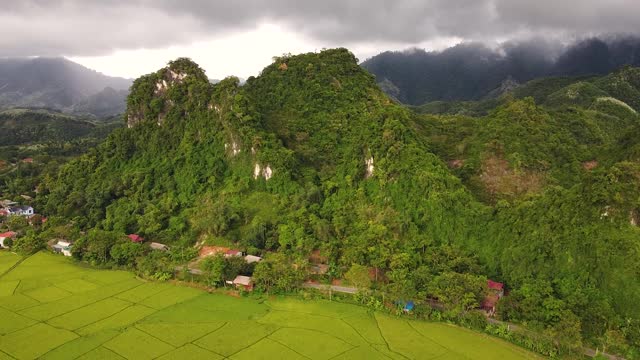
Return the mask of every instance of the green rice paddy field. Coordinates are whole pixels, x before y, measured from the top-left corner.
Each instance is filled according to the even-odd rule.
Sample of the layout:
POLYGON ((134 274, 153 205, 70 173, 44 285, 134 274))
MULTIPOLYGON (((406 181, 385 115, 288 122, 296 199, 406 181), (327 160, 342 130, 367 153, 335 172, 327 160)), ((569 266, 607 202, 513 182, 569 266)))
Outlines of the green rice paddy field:
POLYGON ((327 301, 304 301, 287 297, 260 302, 254 299, 207 293, 196 289, 164 283, 145 282, 124 271, 95 270, 77 266, 64 257, 40 252, 19 263, 20 256, 0 251, 0 319, 0 359, 291 359, 533 359, 538 357, 503 341, 446 324, 412 321, 370 311, 363 307, 327 301))

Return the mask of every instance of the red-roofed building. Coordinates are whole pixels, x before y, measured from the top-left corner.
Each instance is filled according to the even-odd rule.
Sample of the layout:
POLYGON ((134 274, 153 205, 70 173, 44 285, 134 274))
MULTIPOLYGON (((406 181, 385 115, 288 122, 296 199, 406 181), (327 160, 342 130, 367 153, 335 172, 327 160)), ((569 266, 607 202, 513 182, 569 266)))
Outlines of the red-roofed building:
POLYGON ((242 255, 242 251, 235 249, 230 249, 226 251, 224 256, 227 257, 241 257, 242 255))
POLYGON ((14 239, 17 234, 18 233, 11 231, 7 231, 9 232, 1 233, 0 234, 0 248, 5 248, 9 246, 5 246, 5 240, 8 239, 14 239))
POLYGON ((502 283, 496 282, 489 279, 487 282, 487 285, 490 291, 497 293, 501 298, 504 294, 504 284, 502 283))
POLYGON ((496 305, 500 299, 504 296, 504 284, 502 283, 493 281, 489 279, 487 282, 487 286, 489 291, 482 303, 482 308, 487 312, 489 316, 494 316, 496 309, 496 305))
POLYGON ((238 275, 231 283, 236 286, 236 288, 242 289, 246 291, 252 291, 253 289, 253 281, 251 277, 246 276, 238 275))
POLYGON ((128 236, 131 241, 135 243, 142 243, 144 240, 144 238, 136 234, 129 234, 128 236))
POLYGON ((32 158, 26 158, 22 160, 22 162, 27 163, 33 163, 34 161, 34 159, 32 158))

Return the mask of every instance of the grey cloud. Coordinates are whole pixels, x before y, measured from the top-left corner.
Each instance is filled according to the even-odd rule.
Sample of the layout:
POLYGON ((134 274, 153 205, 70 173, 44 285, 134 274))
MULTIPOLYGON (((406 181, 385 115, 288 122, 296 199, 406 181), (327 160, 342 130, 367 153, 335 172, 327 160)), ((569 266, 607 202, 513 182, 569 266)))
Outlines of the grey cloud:
POLYGON ((99 55, 109 53, 116 49, 149 48, 164 47, 223 35, 228 32, 252 29, 264 22, 279 24, 321 42, 333 45, 346 45, 371 42, 382 42, 414 44, 441 37, 458 37, 470 40, 508 39, 526 35, 551 35, 565 37, 577 37, 603 33, 640 33, 640 22, 636 21, 640 10, 640 0, 575 0, 571 1, 549 0, 330 0, 316 1, 286 0, 192 0, 25 0, 21 1, 1 1, 0 10, 0 56, 41 55, 99 55))

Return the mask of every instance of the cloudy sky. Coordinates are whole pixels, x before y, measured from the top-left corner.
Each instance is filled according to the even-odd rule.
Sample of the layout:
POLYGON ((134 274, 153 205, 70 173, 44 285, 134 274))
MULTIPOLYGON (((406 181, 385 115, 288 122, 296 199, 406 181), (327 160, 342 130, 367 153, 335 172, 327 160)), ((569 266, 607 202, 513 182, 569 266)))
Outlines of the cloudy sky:
POLYGON ((231 74, 246 77, 257 74, 276 54, 305 52, 340 46, 348 47, 362 60, 384 50, 399 50, 415 47, 438 50, 463 41, 482 41, 490 44, 515 39, 542 37, 566 41, 592 35, 612 33, 640 33, 640 0, 334 0, 18 0, 0 0, 0 57, 29 56, 63 56, 109 75, 133 77, 156 70, 172 59, 182 56, 190 57, 204 68, 210 78, 221 78, 231 74))

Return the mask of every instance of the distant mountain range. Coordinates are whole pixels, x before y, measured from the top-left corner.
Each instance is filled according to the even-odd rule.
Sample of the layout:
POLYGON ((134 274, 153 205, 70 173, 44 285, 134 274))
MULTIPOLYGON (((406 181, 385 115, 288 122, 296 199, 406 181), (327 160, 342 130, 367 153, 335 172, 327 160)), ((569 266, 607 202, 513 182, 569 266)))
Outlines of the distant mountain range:
POLYGON ((133 80, 107 76, 63 58, 9 58, 0 60, 0 109, 19 108, 42 108, 55 110, 78 115, 88 115, 100 118, 115 115, 124 112, 126 105, 126 96, 133 80))
POLYGON ((376 76, 378 85, 390 96, 406 104, 419 105, 434 101, 452 101, 479 100, 496 97, 530 80, 542 77, 563 76, 604 75, 625 65, 640 66, 640 38, 628 36, 625 37, 593 38, 581 41, 568 46, 541 41, 534 41, 504 44, 500 49, 492 49, 484 45, 475 43, 464 43, 439 52, 427 52, 423 50, 415 50, 400 52, 385 52, 365 61, 361 65, 376 76))

